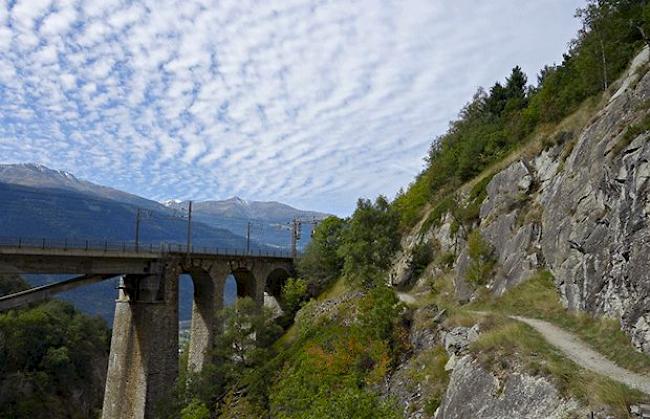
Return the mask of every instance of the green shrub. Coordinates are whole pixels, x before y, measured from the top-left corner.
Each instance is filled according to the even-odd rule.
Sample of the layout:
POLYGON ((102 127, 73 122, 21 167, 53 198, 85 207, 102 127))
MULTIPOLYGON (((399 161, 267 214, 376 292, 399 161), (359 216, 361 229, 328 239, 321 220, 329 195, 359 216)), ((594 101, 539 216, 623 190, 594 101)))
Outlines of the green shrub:
MULTIPOLYGON (((95 416, 101 407, 104 383, 96 373, 98 365, 105 365, 108 357, 110 333, 102 318, 88 316, 77 311, 71 304, 54 300, 0 314, 0 417, 12 418, 33 417, 58 417, 83 418, 95 416)), ((18 276, 0 276, 0 290, 4 293, 12 293, 27 288, 27 284, 18 276)))
POLYGON ((308 290, 307 283, 305 280, 297 278, 288 278, 282 289, 282 300, 285 312, 293 314, 298 311, 307 299, 308 295, 308 290))
POLYGON ((199 400, 193 399, 186 407, 181 410, 181 419, 210 419, 210 414, 209 410, 205 404, 199 400))
POLYGON ((411 264, 413 271, 413 275, 415 279, 418 279, 433 260, 434 250, 433 246, 431 242, 425 241, 420 241, 413 247, 412 252, 412 259, 411 264))
POLYGON ((641 135, 650 131, 650 114, 648 114, 639 123, 632 125, 627 128, 622 136, 619 140, 614 146, 611 151, 611 156, 616 156, 620 154, 623 150, 629 146, 634 139, 641 135))
POLYGON ((466 279, 472 284, 476 286, 481 286, 486 284, 489 280, 497 260, 494 255, 494 250, 490 243, 483 238, 479 230, 473 230, 468 237, 468 251, 470 262, 466 275, 466 279))
POLYGON ((310 293, 315 295, 321 292, 337 278, 341 275, 344 262, 344 258, 338 254, 338 250, 341 244, 342 236, 342 232, 346 224, 344 220, 332 216, 325 219, 314 229, 311 241, 297 262, 297 269, 300 275, 307 280, 310 293))

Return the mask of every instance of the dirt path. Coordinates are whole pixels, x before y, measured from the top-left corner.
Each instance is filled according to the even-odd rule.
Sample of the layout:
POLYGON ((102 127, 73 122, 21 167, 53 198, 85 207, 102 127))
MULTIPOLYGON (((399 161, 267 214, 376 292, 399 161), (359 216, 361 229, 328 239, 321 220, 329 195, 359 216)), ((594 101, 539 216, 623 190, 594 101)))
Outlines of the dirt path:
POLYGON ((619 382, 644 393, 650 395, 650 377, 632 372, 618 366, 594 350, 585 343, 572 334, 546 321, 518 316, 508 316, 513 319, 529 325, 542 335, 549 343, 557 348, 561 351, 570 359, 584 368, 594 372, 608 377, 615 381, 619 382))
MULTIPOLYGON (((558 349, 566 356, 581 367, 601 375, 608 377, 613 380, 650 395, 650 376, 636 373, 620 367, 593 349, 574 335, 546 321, 519 316, 512 315, 508 318, 527 324, 541 334, 547 342, 558 349)), ((398 297, 403 303, 412 304, 417 300, 408 293, 397 292, 398 297)), ((472 312, 481 315, 489 315, 489 312, 476 311, 472 312)))

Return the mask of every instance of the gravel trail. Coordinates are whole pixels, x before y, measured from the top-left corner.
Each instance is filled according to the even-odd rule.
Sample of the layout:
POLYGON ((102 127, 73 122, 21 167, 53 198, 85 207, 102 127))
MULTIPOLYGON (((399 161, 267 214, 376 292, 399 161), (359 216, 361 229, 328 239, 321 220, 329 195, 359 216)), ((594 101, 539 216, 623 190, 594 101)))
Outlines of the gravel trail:
POLYGON ((561 351, 570 359, 584 368, 612 379, 644 393, 650 395, 650 376, 635 373, 618 366, 593 349, 574 335, 546 321, 518 316, 508 316, 511 318, 526 324, 530 326, 542 335, 549 343, 557 348, 561 351))

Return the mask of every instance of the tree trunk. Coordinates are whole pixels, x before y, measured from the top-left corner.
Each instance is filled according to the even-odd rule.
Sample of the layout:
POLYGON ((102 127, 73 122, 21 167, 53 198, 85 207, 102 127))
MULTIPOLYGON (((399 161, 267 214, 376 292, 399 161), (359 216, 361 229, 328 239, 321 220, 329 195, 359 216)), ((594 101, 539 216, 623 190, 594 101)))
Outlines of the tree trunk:
POLYGON ((600 40, 601 52, 602 63, 603 73, 603 80, 604 90, 608 90, 608 81, 607 68, 607 64, 603 39, 602 41, 602 37, 600 40))

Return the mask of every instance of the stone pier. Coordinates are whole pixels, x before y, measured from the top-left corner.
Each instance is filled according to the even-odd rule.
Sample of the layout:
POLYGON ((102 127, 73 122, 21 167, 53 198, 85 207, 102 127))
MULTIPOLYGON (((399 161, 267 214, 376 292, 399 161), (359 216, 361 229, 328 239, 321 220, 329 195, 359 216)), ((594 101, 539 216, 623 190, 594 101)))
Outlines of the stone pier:
POLYGON ((102 419, 131 418, 156 418, 155 410, 161 400, 170 395, 178 373, 178 278, 180 271, 177 266, 171 264, 162 267, 159 273, 146 275, 126 275, 122 281, 116 306, 102 415, 102 419))
POLYGON ((195 372, 201 371, 211 360, 211 354, 219 328, 216 315, 223 307, 223 295, 225 282, 230 270, 225 266, 220 265, 207 269, 192 269, 190 273, 192 277, 194 289, 194 298, 192 312, 191 330, 189 346, 188 363, 188 368, 195 372))

